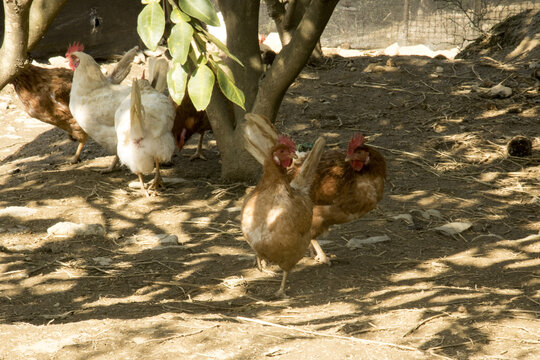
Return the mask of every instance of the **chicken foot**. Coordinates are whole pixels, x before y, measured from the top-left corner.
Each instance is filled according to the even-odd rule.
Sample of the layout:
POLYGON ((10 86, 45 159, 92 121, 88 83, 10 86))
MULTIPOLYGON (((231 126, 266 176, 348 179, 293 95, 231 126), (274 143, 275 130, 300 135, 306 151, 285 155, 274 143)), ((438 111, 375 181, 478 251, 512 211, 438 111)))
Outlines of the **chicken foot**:
POLYGON ((276 273, 270 270, 266 269, 267 264, 266 260, 262 259, 261 258, 257 256, 256 260, 256 264, 259 271, 262 272, 272 275, 275 275, 276 273))
POLYGON ((189 157, 190 161, 192 161, 198 158, 202 160, 207 160, 205 156, 202 153, 202 149, 204 133, 200 134, 199 140, 196 152, 192 155, 191 156, 187 155, 184 156, 189 156, 189 157))
POLYGON ((312 256, 314 256, 316 261, 320 263, 331 265, 330 259, 328 257, 324 252, 320 245, 316 239, 312 239, 310 245, 310 252, 312 256), (313 249, 315 251, 316 255, 315 257, 313 253, 313 249))
POLYGON ((79 142, 75 155, 70 159, 70 163, 73 164, 75 164, 79 162, 80 160, 80 156, 82 152, 85 142, 79 142))
POLYGON ((155 160, 155 174, 154 178, 149 186, 149 190, 153 190, 156 194, 158 192, 158 188, 165 189, 166 189, 162 178, 160 174, 159 166, 159 162, 155 160))
POLYGON ((101 174, 105 174, 110 173, 116 168, 119 162, 119 157, 116 155, 115 155, 112 162, 111 163, 107 168, 99 171, 101 174))

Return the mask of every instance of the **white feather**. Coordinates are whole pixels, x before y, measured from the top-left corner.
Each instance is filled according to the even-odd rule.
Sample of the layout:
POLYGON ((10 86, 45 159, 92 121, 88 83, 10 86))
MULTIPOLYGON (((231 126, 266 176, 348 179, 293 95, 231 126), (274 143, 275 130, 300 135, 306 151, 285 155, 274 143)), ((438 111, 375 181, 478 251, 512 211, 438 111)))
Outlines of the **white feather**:
POLYGON ((134 173, 148 174, 153 171, 155 161, 160 163, 170 161, 175 148, 175 142, 171 131, 173 126, 175 111, 174 105, 168 97, 152 88, 147 80, 136 80, 133 86, 140 86, 140 99, 143 110, 141 122, 142 128, 142 138, 134 139, 131 127, 131 117, 132 99, 129 95, 120 105, 115 115, 115 127, 117 139, 117 154, 122 162, 134 173))

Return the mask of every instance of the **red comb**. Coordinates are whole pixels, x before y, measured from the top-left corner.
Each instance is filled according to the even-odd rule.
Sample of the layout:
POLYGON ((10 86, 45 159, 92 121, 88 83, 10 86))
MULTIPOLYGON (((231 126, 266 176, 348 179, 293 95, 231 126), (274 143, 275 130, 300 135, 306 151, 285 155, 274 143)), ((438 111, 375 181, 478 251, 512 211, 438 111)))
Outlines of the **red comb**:
POLYGON ((287 146, 290 150, 292 152, 296 152, 296 144, 288 137, 284 135, 279 135, 278 138, 278 144, 282 144, 287 146))
POLYGON ((75 42, 69 46, 65 55, 67 57, 69 57, 70 54, 74 52, 84 51, 84 47, 81 43, 75 42))
POLYGON ((356 148, 364 144, 365 140, 365 138, 363 134, 361 134, 355 133, 349 143, 348 148, 347 154, 350 155, 353 153, 356 148))

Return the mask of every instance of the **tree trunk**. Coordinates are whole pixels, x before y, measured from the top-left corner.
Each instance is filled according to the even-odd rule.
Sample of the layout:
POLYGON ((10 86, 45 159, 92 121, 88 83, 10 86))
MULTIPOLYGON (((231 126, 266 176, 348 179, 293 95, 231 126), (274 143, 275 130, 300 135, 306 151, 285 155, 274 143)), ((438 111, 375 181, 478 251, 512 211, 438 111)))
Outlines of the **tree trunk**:
POLYGON ((0 49, 0 57, 2 64, 0 68, 0 90, 4 87, 19 70, 23 68, 26 57, 29 27, 29 16, 31 0, 22 0, 18 1, 4 0, 4 37, 2 45, 0 49))
POLYGON ((43 36, 58 12, 67 0, 24 0, 16 1, 4 0, 4 40, 0 49, 0 58, 2 65, 0 68, 0 89, 7 85, 18 72, 23 68, 27 55, 27 51, 32 49, 43 36))
POLYGON ((56 16, 67 0, 33 0, 30 10, 29 19, 30 23, 28 45, 28 51, 31 51, 38 42, 44 35, 56 16))
MULTIPOLYGON (((236 84, 245 93, 245 107, 248 112, 252 108, 257 92, 259 79, 262 73, 262 65, 258 41, 258 24, 259 2, 251 0, 220 0, 218 3, 226 24, 227 32, 227 46, 230 52, 236 56, 244 65, 243 67, 230 59, 224 60, 231 69, 234 75, 236 84)), ((226 181, 237 181, 255 179, 259 173, 261 167, 247 152, 244 147, 243 128, 245 111, 227 100, 219 90, 214 89, 211 101, 207 110, 220 153, 222 162, 221 171, 222 179, 226 181)))
MULTIPOLYGON (((267 8, 270 17, 274 20, 282 45, 283 46, 287 45, 292 38, 293 34, 311 3, 311 0, 289 0, 287 8, 280 0, 266 0, 267 8)), ((311 55, 311 60, 319 60, 323 58, 322 48, 319 39, 311 55)))
POLYGON ((237 86, 245 93, 245 105, 246 111, 228 101, 219 90, 214 89, 207 111, 220 152, 222 163, 222 178, 226 181, 239 181, 257 178, 261 167, 244 148, 243 128, 245 123, 245 111, 259 114, 274 122, 285 93, 305 65, 339 0, 312 0, 303 17, 296 28, 289 43, 280 52, 269 69, 263 75, 263 71, 258 42, 258 23, 259 1, 247 0, 220 0, 218 4, 225 20, 227 31, 227 46, 231 52, 243 62, 243 67, 226 58, 226 61, 233 72, 237 86))
POLYGON ((303 68, 313 51, 333 12, 339 0, 311 0, 310 5, 306 10, 302 19, 298 25, 289 43, 285 45, 259 83, 259 88, 255 102, 251 112, 263 115, 267 118, 274 122, 277 116, 278 111, 284 96, 287 90, 303 68))

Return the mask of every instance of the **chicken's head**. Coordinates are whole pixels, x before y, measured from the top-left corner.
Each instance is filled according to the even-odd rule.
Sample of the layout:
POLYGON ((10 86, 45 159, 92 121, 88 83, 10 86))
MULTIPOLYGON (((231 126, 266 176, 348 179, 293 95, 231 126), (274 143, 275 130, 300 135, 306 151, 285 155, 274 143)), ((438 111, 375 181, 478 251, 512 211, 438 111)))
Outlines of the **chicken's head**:
POLYGON ((65 55, 69 63, 70 69, 75 70, 78 66, 80 62, 79 58, 77 57, 75 53, 84 51, 84 46, 77 42, 75 42, 69 46, 65 55))
POLYGON ((349 144, 345 161, 350 163, 352 168, 356 171, 360 171, 363 167, 369 163, 369 150, 364 144, 365 140, 364 135, 354 134, 349 144))
POLYGON ((296 151, 296 145, 291 139, 283 135, 278 136, 278 144, 273 148, 272 157, 276 165, 280 166, 284 168, 288 168, 292 163, 293 159, 297 158, 296 151))

